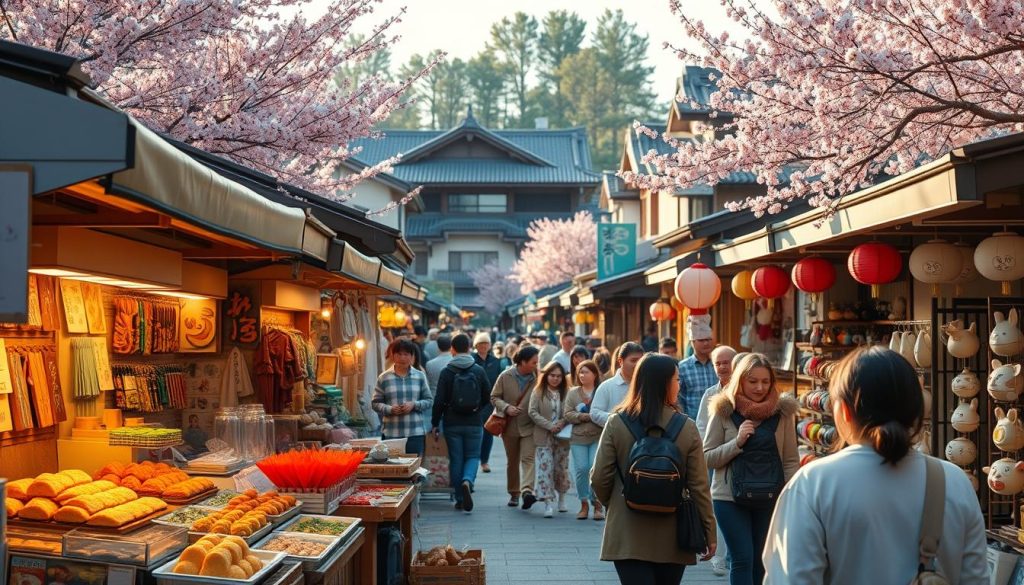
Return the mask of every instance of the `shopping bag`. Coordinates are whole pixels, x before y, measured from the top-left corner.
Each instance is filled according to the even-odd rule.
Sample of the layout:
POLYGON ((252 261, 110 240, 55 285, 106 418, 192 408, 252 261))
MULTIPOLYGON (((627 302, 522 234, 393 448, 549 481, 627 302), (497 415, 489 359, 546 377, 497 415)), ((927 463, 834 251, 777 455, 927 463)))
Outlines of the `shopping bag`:
POLYGON ((425 437, 425 451, 423 465, 430 473, 425 482, 424 489, 445 489, 450 487, 449 453, 446 441, 442 435, 435 436, 431 433, 425 437))

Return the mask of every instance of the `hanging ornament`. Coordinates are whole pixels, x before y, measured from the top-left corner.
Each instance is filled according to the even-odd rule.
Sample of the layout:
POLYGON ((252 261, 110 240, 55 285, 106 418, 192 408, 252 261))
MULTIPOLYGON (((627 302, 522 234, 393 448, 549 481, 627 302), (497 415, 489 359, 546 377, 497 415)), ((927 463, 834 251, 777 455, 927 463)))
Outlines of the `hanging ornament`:
POLYGON ((1024 278, 1024 238, 1012 232, 999 232, 981 242, 975 250, 974 263, 979 273, 986 278, 1001 283, 1002 295, 1010 295, 1012 282, 1024 278))
POLYGON ((675 311, 667 301, 663 300, 658 300, 650 305, 649 312, 651 319, 659 322, 672 320, 675 316, 675 311))
POLYGON ((675 295, 683 305, 690 309, 692 314, 705 314, 710 307, 719 299, 721 291, 721 280, 710 268, 701 263, 696 263, 682 271, 676 278, 674 285, 675 295))
POLYGON ((953 282, 955 286, 954 296, 959 297, 964 295, 963 285, 972 282, 978 278, 979 274, 974 263, 974 256, 975 248, 963 242, 957 242, 954 246, 960 254, 962 259, 961 267, 961 272, 953 282))
POLYGON ((902 261, 899 251, 893 246, 879 242, 869 242, 858 246, 852 251, 848 259, 848 269, 852 277, 861 284, 870 285, 872 298, 878 298, 880 285, 891 282, 897 278, 902 270, 902 261))
POLYGON ((573 322, 578 325, 582 325, 587 322, 587 318, 586 313, 581 312, 577 312, 573 314, 573 322))
POLYGON ((953 282, 961 275, 963 259, 960 250, 955 246, 941 239, 935 239, 918 246, 912 251, 908 261, 908 268, 915 279, 926 284, 932 284, 932 297, 938 297, 942 295, 940 285, 953 282))
POLYGON ((836 270, 832 263, 820 257, 803 258, 795 264, 791 272, 792 283, 801 291, 810 294, 812 303, 817 303, 819 295, 833 286, 836 279, 836 270))
POLYGON ((774 308, 774 300, 783 297, 788 291, 790 287, 789 277, 784 270, 776 266, 762 266, 755 270, 752 275, 751 281, 754 292, 760 297, 767 299, 769 308, 774 308))
POLYGON ((752 276, 752 271, 744 270, 736 274, 732 279, 731 284, 731 288, 734 295, 745 302, 745 307, 749 310, 752 301, 759 297, 754 290, 751 282, 752 276))

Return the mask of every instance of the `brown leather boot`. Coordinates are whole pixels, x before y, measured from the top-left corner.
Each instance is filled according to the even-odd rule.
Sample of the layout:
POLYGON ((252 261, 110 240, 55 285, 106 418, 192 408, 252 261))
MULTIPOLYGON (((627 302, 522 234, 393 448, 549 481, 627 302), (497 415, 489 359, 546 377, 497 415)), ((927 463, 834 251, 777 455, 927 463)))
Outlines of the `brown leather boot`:
POLYGON ((594 501, 594 512, 593 519, 596 521, 601 521, 605 520, 605 513, 603 508, 600 502, 594 501))
POLYGON ((577 520, 586 520, 589 515, 589 503, 585 500, 581 502, 581 508, 577 516, 577 520))

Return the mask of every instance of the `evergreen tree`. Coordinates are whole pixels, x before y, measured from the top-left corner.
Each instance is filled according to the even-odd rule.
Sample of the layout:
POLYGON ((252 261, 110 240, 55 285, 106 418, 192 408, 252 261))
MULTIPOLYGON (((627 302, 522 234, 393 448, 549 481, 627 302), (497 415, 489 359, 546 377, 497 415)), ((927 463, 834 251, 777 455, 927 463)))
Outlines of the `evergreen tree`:
POLYGON ((611 115, 611 100, 609 94, 612 83, 611 76, 602 65, 598 49, 588 47, 566 58, 559 69, 561 91, 567 98, 571 106, 568 119, 571 124, 586 127, 588 139, 595 167, 597 170, 615 168, 620 152, 608 150, 613 146, 613 133, 625 129, 610 127, 609 122, 611 115))
MULTIPOLYGON (((335 79, 339 86, 343 86, 347 80, 354 88, 370 77, 376 76, 386 81, 392 81, 391 64, 391 50, 386 45, 384 48, 363 54, 360 60, 345 63, 336 73, 335 79)), ((356 47, 371 46, 365 35, 359 34, 354 34, 349 37, 349 47, 356 47)))
POLYGON ((452 60, 440 63, 429 75, 434 75, 438 77, 436 99, 434 105, 436 111, 437 129, 446 130, 458 125, 463 119, 470 96, 466 75, 467 66, 465 62, 457 58, 452 60))
POLYGON ((491 26, 491 47, 501 58, 503 62, 510 70, 512 77, 512 87, 517 100, 518 112, 518 124, 521 128, 526 126, 528 108, 527 97, 527 78, 535 63, 538 37, 538 24, 535 18, 522 12, 516 12, 512 19, 507 17, 491 26))
POLYGON ((504 121, 502 109, 508 93, 509 69, 499 61, 493 50, 488 49, 480 53, 468 62, 466 69, 466 81, 472 93, 472 101, 474 109, 474 114, 484 127, 493 128, 499 127, 504 121))
POLYGON ((540 115, 548 117, 552 127, 564 127, 568 122, 567 111, 571 105, 561 92, 559 69, 566 58, 579 52, 585 36, 586 22, 575 13, 571 13, 565 10, 549 11, 543 22, 543 30, 540 34, 538 41, 539 76, 543 83, 543 91, 535 94, 539 102, 531 100, 531 105, 541 111, 540 115))

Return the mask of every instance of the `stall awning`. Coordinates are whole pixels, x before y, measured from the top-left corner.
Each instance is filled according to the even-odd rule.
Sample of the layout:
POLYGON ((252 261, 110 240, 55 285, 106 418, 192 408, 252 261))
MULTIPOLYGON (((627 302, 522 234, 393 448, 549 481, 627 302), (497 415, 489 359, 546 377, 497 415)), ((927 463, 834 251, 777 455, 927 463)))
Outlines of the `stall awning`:
POLYGON ((559 295, 558 300, 559 305, 564 308, 571 308, 577 305, 578 301, 578 293, 581 287, 577 286, 573 286, 559 295))
POLYGON ((404 280, 404 275, 397 270, 381 265, 381 269, 377 284, 381 287, 396 293, 401 294, 404 280))
POLYGON ((538 299, 535 307, 539 310, 546 309, 552 307, 556 307, 561 306, 560 297, 562 294, 567 293, 575 287, 565 287, 548 294, 538 299))
POLYGON ((307 221, 305 211, 273 202, 247 188, 212 171, 133 119, 129 119, 136 132, 134 168, 114 174, 110 192, 133 199, 168 214, 224 235, 269 249, 301 254, 307 221))
POLYGON ((659 289, 647 285, 644 274, 654 263, 649 262, 623 273, 593 283, 589 286, 595 298, 603 299, 625 294, 629 296, 648 298, 655 298, 659 296, 659 289))
POLYGON ((644 273, 646 285, 656 285, 674 280, 678 274, 678 268, 677 268, 679 257, 675 256, 657 264, 652 267, 647 269, 644 273))
POLYGON ((362 254, 351 245, 341 240, 335 239, 331 244, 326 265, 328 271, 338 273, 364 284, 372 286, 377 286, 381 268, 380 260, 362 254))

